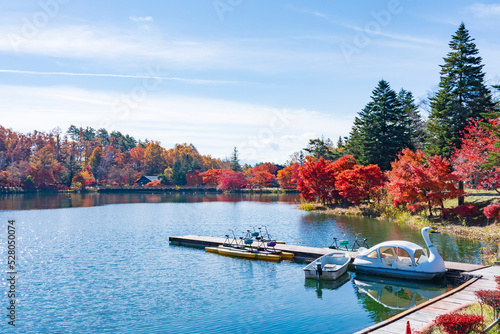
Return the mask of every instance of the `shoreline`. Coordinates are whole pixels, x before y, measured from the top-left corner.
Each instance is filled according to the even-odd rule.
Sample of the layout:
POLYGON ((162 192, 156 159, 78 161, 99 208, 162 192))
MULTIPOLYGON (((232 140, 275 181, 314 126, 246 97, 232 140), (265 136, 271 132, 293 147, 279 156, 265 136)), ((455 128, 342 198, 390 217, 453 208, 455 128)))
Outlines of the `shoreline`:
MULTIPOLYGON (((200 187, 178 186, 167 186, 163 187, 121 187, 91 188, 80 190, 63 190, 41 189, 26 189, 14 187, 8 187, 0 188, 0 194, 6 195, 15 194, 54 194, 77 193, 159 193, 170 192, 181 193, 185 192, 196 193, 200 192, 211 193, 225 193, 225 191, 218 190, 216 187, 200 187)), ((300 194, 297 190, 293 189, 271 188, 262 188, 258 189, 242 189, 234 191, 230 191, 229 193, 251 194, 255 193, 274 194, 300 194)))
POLYGON ((494 221, 490 222, 484 221, 475 221, 470 225, 463 225, 456 221, 446 220, 440 217, 428 217, 407 213, 395 218, 381 215, 371 208, 367 206, 353 206, 344 208, 340 207, 329 208, 317 203, 311 205, 312 209, 306 210, 300 206, 299 209, 309 212, 340 216, 360 216, 370 218, 387 220, 397 224, 403 224, 408 226, 413 229, 417 230, 430 225, 436 227, 439 232, 446 234, 464 238, 471 240, 484 242, 488 244, 494 244, 500 246, 500 221, 494 221))

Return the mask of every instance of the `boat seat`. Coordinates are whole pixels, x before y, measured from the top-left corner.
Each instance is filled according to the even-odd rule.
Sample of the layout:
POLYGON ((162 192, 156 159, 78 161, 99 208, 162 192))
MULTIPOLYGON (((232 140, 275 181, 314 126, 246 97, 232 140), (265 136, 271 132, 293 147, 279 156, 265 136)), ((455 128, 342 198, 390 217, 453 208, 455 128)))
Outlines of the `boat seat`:
POLYGON ((412 266, 412 263, 410 259, 402 258, 404 259, 401 259, 397 260, 397 266, 400 268, 408 268, 412 266))
POLYGON ((392 261, 393 263, 392 259, 391 259, 387 257, 382 257, 381 260, 384 265, 390 267, 392 267, 392 261))
POLYGON ((330 270, 334 270, 337 266, 336 264, 325 264, 323 268, 326 271, 330 270))

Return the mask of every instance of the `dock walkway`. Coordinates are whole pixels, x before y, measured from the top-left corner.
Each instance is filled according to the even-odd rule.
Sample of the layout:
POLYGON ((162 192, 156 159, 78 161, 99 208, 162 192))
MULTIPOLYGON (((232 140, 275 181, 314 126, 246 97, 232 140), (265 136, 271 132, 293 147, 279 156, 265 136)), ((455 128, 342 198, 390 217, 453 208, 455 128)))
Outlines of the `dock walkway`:
MULTIPOLYGON (((187 235, 185 236, 175 236, 169 237, 169 240, 172 244, 177 245, 203 248, 206 247, 216 247, 223 244, 226 238, 192 235, 187 235)), ((277 244, 275 248, 282 251, 293 252, 297 258, 306 259, 315 259, 319 257, 332 252, 334 250, 327 248, 309 247, 284 244, 277 244)), ((460 272, 468 272, 487 267, 482 265, 452 262, 445 261, 446 270, 460 272)), ((358 253, 356 252, 347 251, 351 256, 352 261, 358 253)))
POLYGON ((496 289, 496 283, 493 276, 500 276, 500 266, 492 266, 470 272, 470 274, 478 277, 472 279, 455 289, 428 301, 418 306, 401 313, 391 318, 357 332, 354 334, 364 334, 368 333, 383 334, 400 334, 406 332, 407 323, 409 320, 412 332, 420 329, 438 316, 449 312, 462 306, 475 302, 476 298, 474 292, 482 289, 491 290, 496 289))

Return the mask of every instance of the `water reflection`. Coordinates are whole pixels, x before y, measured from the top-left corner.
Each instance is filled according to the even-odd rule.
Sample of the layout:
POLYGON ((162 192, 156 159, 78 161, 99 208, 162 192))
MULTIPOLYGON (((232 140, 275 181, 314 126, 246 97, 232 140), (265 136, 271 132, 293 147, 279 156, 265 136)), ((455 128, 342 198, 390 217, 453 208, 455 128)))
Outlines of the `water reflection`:
POLYGON ((330 290, 337 290, 351 279, 350 275, 346 272, 345 274, 340 277, 336 280, 332 281, 321 280, 309 279, 305 279, 304 287, 308 290, 313 290, 316 292, 317 298, 322 299, 323 289, 330 290))
POLYGON ((299 203, 299 196, 295 194, 229 194, 200 191, 199 192, 132 193, 61 193, 51 194, 37 193, 15 194, 4 194, 0 195, 0 210, 24 210, 49 209, 99 206, 113 204, 138 203, 187 203, 210 202, 231 202, 252 201, 268 203, 278 202, 293 203, 299 203))
POLYGON ((380 304, 386 308, 396 310, 403 310, 415 307, 431 299, 439 296, 451 289, 451 286, 447 286, 444 282, 440 283, 414 282, 408 281, 383 278, 383 279, 366 275, 356 275, 353 281, 357 290, 380 304))
MULTIPOLYGON (((311 238, 320 236, 315 245, 318 247, 328 247, 332 242, 334 236, 340 239, 347 239, 351 245, 357 234, 368 239, 369 247, 379 243, 390 240, 403 240, 412 242, 422 246, 426 246, 419 229, 412 229, 408 226, 370 218, 362 217, 336 216, 310 213, 301 217, 301 233, 305 235, 310 235, 311 238)), ((445 261, 449 261, 471 263, 481 263, 481 248, 486 245, 476 241, 443 234, 436 234, 429 237, 438 251, 445 261)))

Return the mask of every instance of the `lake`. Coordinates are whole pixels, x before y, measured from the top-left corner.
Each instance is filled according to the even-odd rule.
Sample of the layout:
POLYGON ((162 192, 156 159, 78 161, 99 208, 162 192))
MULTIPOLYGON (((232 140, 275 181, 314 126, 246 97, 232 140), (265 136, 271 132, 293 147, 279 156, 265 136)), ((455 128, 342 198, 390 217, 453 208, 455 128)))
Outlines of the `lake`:
MULTIPOLYGON (((322 283, 304 279, 303 263, 287 262, 275 263, 224 257, 200 249, 169 245, 167 237, 191 234, 223 237, 231 228, 239 235, 251 227, 266 225, 273 236, 290 244, 321 247, 327 247, 334 236, 352 239, 357 232, 368 238, 371 245, 389 239, 402 239, 424 244, 419 232, 388 222, 356 217, 336 217, 297 210, 298 197, 294 195, 177 194, 102 194, 4 195, 0 198, 1 238, 1 259, 6 273, 7 219, 15 219, 17 244, 17 304, 16 333, 200 333, 285 333, 296 332, 327 333, 352 333, 444 292, 451 287, 443 285, 426 285, 372 280, 357 276, 352 271, 338 283, 322 283)), ((432 235, 432 241, 445 260, 480 263, 479 243, 443 235, 432 235)), ((4 316, 0 327, 9 329, 4 316)), ((7 295, 6 282, 3 278, 3 295, 7 295)))

